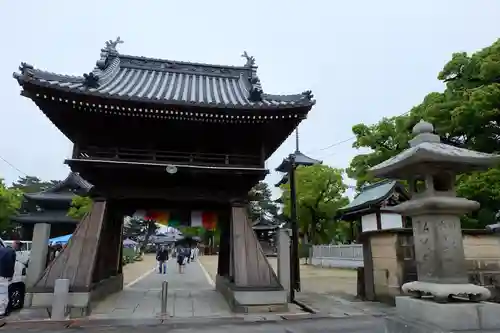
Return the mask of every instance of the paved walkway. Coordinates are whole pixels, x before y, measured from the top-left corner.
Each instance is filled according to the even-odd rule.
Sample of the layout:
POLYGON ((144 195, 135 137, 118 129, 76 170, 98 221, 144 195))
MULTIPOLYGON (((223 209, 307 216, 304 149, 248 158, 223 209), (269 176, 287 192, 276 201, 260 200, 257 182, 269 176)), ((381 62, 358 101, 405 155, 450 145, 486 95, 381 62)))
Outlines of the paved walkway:
MULTIPOLYGON (((316 311, 322 314, 337 318, 345 318, 357 316, 381 316, 393 313, 395 308, 378 302, 364 302, 356 299, 357 275, 356 270, 348 269, 324 268, 307 265, 301 265, 301 292, 296 294, 296 299, 316 311)), ((216 273, 218 260, 217 256, 200 256, 199 258, 210 275, 214 277, 216 273)), ((273 269, 277 272, 277 258, 268 258, 273 269)))
POLYGON ((226 302, 220 294, 214 290, 213 282, 197 261, 186 265, 185 274, 179 274, 174 259, 168 261, 167 275, 161 275, 154 271, 118 293, 110 296, 101 302, 93 309, 91 318, 153 318, 159 315, 161 311, 160 297, 162 281, 167 280, 169 284, 167 308, 168 315, 181 318, 194 317, 232 316, 226 302))

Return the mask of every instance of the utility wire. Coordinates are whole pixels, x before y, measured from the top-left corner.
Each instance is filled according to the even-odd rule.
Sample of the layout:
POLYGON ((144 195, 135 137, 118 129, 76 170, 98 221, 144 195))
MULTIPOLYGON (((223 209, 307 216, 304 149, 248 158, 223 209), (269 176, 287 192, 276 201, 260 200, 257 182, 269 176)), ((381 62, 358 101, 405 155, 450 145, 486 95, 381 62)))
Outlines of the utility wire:
MULTIPOLYGON (((328 146, 322 148, 316 149, 309 151, 306 152, 306 154, 328 150, 335 147, 348 142, 356 139, 356 136, 355 136, 350 137, 350 138, 338 141, 333 143, 328 146)), ((399 117, 407 115, 410 111, 408 111, 406 112, 396 116, 397 117, 399 117)), ((322 157, 327 157, 332 155, 336 153, 332 153, 322 157)))
POLYGON ((0 160, 2 160, 4 162, 19 173, 25 176, 29 176, 24 172, 22 171, 14 165, 4 158, 5 157, 0 156, 0 160))

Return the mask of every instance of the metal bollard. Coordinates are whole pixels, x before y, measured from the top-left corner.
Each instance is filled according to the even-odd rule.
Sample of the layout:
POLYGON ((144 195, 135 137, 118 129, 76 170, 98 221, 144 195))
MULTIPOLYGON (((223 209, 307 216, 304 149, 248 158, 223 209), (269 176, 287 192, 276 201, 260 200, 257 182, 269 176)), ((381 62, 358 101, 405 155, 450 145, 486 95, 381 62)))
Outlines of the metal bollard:
POLYGON ((166 314, 167 312, 167 305, 168 287, 168 281, 164 281, 162 282, 161 301, 161 314, 166 314))
POLYGON ((64 320, 66 316, 69 297, 69 279, 57 279, 55 282, 52 306, 51 316, 51 320, 64 320))

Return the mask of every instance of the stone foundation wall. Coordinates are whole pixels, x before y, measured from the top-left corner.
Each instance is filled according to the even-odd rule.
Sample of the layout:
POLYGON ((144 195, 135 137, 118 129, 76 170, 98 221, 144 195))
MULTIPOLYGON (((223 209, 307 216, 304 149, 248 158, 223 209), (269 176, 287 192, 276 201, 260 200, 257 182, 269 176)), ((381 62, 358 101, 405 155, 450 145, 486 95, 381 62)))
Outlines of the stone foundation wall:
POLYGON ((466 257, 466 261, 468 270, 469 282, 487 287, 492 293, 493 301, 500 302, 500 237, 497 235, 482 235, 478 236, 465 234, 464 237, 464 249, 466 257))
POLYGON ((373 278, 374 292, 378 299, 382 301, 387 301, 400 294, 400 278, 401 274, 397 258, 397 234, 379 234, 370 239, 371 251, 373 263, 373 278))
MULTIPOLYGON (((411 229, 391 229, 389 230, 371 231, 362 234, 364 246, 368 246, 371 254, 372 265, 365 264, 365 269, 372 266, 372 269, 364 272, 365 284, 373 284, 373 293, 365 295, 367 299, 393 303, 395 297, 401 295, 401 287, 404 283, 416 280, 416 268, 414 260, 413 238, 411 229)), ((494 301, 500 301, 500 236, 484 230, 464 230, 464 249, 468 267, 470 283, 486 286, 492 293, 494 301)))

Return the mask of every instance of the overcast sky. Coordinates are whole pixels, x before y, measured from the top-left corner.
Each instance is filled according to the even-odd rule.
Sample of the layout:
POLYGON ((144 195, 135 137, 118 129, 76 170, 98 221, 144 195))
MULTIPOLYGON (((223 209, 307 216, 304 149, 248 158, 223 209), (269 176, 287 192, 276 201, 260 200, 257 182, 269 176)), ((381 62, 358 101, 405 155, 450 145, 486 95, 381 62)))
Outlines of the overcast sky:
MULTIPOLYGON (((119 45, 119 51, 124 54, 188 61, 241 66, 245 61, 240 56, 245 50, 257 59, 258 73, 266 93, 286 94, 312 90, 317 102, 309 116, 300 126, 301 151, 336 167, 345 168, 356 153, 350 141, 321 150, 335 143, 352 137, 351 127, 358 123, 373 124, 383 117, 405 113, 429 92, 444 89, 436 77, 453 52, 462 51, 472 52, 489 45, 500 36, 500 0, 421 0, 412 2, 397 0, 332 1, 252 0, 133 1, 129 0, 85 1, 50 0, 12 1, 0 1, 0 29, 2 36, 0 58, 0 156, 13 164, 15 169, 0 159, 0 176, 10 183, 24 173, 45 179, 63 179, 70 170, 62 162, 71 154, 71 144, 31 101, 19 95, 20 88, 12 76, 22 61, 52 72, 81 75, 92 70, 105 41, 120 36, 125 43, 119 45)), ((294 150, 294 141, 291 136, 267 162, 267 168, 274 169, 283 157, 294 150)), ((274 173, 267 179, 271 183, 277 182, 279 176, 274 173)))

